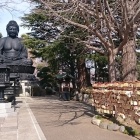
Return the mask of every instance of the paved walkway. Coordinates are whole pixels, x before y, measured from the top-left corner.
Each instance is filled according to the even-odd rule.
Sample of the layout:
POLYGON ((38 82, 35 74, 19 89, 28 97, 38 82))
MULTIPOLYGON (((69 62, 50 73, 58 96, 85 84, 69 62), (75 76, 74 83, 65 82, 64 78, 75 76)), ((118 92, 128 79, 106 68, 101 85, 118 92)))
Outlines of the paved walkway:
POLYGON ((33 100, 28 102, 29 105, 39 124, 47 140, 140 140, 137 138, 135 138, 124 134, 119 132, 115 132, 99 128, 99 127, 94 125, 91 123, 91 119, 93 115, 91 111, 91 107, 79 102, 73 101, 62 101, 58 100, 58 98, 49 96, 48 97, 42 98, 33 98, 33 100))
POLYGON ((81 103, 73 101, 63 101, 57 100, 59 99, 54 96, 43 97, 37 98, 17 98, 17 103, 15 112, 6 117, 1 117, 0 120, 0 140, 138 140, 140 139, 136 138, 123 134, 119 132, 115 132, 103 129, 91 124, 91 120, 92 116, 91 109, 90 107, 81 103))
POLYGON ((29 98, 17 98, 17 102, 16 109, 14 113, 9 113, 8 116, 4 117, 0 117, 0 140, 46 140, 46 139, 35 118, 27 103, 28 100, 32 100, 29 98))

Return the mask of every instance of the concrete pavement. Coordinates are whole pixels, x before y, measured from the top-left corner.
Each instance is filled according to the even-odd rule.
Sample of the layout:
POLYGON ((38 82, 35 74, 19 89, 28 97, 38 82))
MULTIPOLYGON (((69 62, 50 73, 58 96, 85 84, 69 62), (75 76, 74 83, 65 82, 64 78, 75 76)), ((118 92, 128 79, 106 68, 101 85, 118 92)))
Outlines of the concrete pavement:
POLYGON ((46 139, 35 118, 27 103, 26 104, 27 100, 30 100, 30 98, 23 98, 17 97, 17 104, 14 113, 9 113, 8 116, 4 117, 0 117, 0 140, 46 140, 46 139))
POLYGON ((6 117, 1 117, 0 120, 0 140, 140 140, 140 139, 123 134, 119 132, 115 132, 103 129, 100 128, 92 124, 91 125, 92 112, 90 106, 85 105, 82 103, 74 101, 61 101, 55 96, 49 96, 47 97, 39 97, 34 98, 28 97, 25 98, 17 97, 17 103, 15 112, 10 114, 6 117))
POLYGON ((49 97, 33 98, 33 100, 28 102, 28 103, 40 126, 47 140, 139 140, 138 138, 132 137, 127 135, 120 132, 109 131, 109 130, 99 128, 99 127, 94 125, 91 123, 91 119, 93 115, 91 109, 91 107, 79 102, 73 101, 60 101, 57 97, 53 96, 47 96, 49 97))

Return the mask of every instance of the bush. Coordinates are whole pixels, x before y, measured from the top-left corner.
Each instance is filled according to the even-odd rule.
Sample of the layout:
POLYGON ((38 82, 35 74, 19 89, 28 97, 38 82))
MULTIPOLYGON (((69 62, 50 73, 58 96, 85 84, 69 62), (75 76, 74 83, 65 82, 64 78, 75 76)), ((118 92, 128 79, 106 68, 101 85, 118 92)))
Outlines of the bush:
POLYGON ((38 86, 34 86, 33 88, 32 86, 32 96, 45 96, 46 94, 46 93, 45 89, 42 89, 42 88, 38 86))

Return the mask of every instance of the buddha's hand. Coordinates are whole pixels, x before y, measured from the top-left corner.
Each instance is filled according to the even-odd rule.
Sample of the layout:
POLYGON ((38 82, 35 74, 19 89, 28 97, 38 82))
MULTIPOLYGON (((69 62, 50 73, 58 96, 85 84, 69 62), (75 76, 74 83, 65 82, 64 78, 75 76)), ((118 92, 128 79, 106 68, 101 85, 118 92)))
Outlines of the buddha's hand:
POLYGON ((27 65, 32 65, 33 63, 31 59, 25 59, 21 61, 24 63, 22 64, 27 65))
POLYGON ((20 59, 18 58, 12 58, 13 61, 20 59))

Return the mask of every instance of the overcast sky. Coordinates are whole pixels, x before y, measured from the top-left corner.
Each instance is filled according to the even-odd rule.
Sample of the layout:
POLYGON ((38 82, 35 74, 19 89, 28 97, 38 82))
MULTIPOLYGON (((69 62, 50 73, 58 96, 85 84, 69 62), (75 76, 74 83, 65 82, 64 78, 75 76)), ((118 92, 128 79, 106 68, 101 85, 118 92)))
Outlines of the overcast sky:
MULTIPOLYGON (((12 2, 13 3, 7 3, 11 1, 11 0, 0 0, 0 6, 3 2, 7 2, 5 3, 9 5, 8 6, 13 8, 15 10, 11 11, 11 10, 9 11, 3 8, 2 10, 0 7, 0 33, 2 33, 3 37, 7 36, 6 27, 7 23, 11 20, 13 20, 17 21, 18 25, 19 25, 23 22, 20 19, 20 17, 24 15, 24 13, 29 13, 31 9, 34 6, 29 3, 25 2, 22 2, 25 0, 12 0, 12 2)), ((29 29, 28 28, 24 28, 20 27, 19 36, 20 38, 21 34, 23 34, 29 32, 29 29)))

